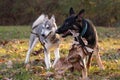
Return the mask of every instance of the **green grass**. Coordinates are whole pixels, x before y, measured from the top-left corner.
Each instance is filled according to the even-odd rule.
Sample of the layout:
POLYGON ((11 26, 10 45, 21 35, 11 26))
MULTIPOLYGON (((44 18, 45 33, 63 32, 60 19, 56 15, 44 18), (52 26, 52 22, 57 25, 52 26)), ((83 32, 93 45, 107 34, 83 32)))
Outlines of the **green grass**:
MULTIPOLYGON (((7 78, 15 80, 46 80, 44 79, 52 80, 56 80, 55 77, 51 77, 48 79, 49 78, 45 76, 46 71, 45 68, 44 59, 44 55, 42 54, 38 55, 40 56, 35 56, 31 54, 31 65, 30 70, 28 70, 26 69, 24 64, 23 64, 25 59, 26 53, 28 49, 28 45, 31 28, 30 26, 1 26, 0 29, 0 80, 7 78), (13 65, 12 64, 12 68, 9 69, 8 66, 8 61, 12 61, 13 65)), ((120 80, 120 27, 115 28, 111 28, 97 27, 97 31, 99 36, 99 38, 100 54, 104 65, 106 69, 104 70, 100 70, 97 65, 95 60, 93 56, 93 58, 92 65, 89 72, 89 78, 92 80, 120 80)), ((68 37, 62 41, 60 48, 60 52, 62 57, 67 55, 70 47, 71 37, 68 37), (67 44, 65 43, 68 42, 67 44)), ((63 79, 70 80, 76 80, 80 77, 81 73, 76 71, 72 73, 68 71, 67 71, 60 80, 65 80, 63 79)), ((37 50, 43 47, 39 44, 38 43, 34 49, 35 50, 37 50)), ((52 58, 53 60, 53 56, 52 54, 52 58)), ((52 69, 51 71, 53 71, 52 69)))
POLYGON ((17 39, 24 39, 29 38, 30 30, 31 32, 31 27, 29 26, 16 26, 18 27, 14 26, 0 26, 0 40, 4 40, 17 39))

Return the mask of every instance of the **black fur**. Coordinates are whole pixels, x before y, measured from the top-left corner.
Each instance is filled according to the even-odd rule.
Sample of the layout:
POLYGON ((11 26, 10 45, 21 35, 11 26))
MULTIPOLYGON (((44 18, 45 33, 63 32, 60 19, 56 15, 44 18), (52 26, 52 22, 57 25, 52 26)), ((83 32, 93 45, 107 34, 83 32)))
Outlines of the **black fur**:
POLYGON ((72 14, 76 14, 75 13, 72 7, 71 7, 69 11, 71 17, 72 14))
POLYGON ((65 33, 69 30, 74 30, 79 31, 80 34, 84 28, 86 23, 87 23, 88 26, 86 31, 84 35, 82 36, 84 39, 85 37, 88 42, 88 46, 92 48, 96 48, 95 47, 97 43, 97 34, 95 29, 93 25, 91 25, 91 24, 88 20, 84 19, 83 18, 83 13, 86 11, 84 9, 79 12, 78 15, 75 15, 73 9, 70 9, 69 13, 70 11, 70 16, 66 19, 61 27, 60 26, 56 32, 56 33, 60 34, 64 34, 63 37, 65 37, 72 34, 68 33, 67 34, 65 33), (77 27, 77 29, 73 26, 76 25, 77 27))

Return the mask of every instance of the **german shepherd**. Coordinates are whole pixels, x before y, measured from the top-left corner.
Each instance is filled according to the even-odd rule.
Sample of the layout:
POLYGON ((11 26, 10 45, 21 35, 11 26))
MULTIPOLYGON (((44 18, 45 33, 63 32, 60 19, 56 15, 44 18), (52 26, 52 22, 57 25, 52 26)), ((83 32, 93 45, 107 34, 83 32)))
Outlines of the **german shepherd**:
MULTIPOLYGON (((84 47, 85 46, 87 46, 93 49, 94 49, 94 54, 96 55, 96 59, 98 64, 101 69, 104 69, 104 67, 101 61, 100 54, 99 56, 98 49, 98 39, 97 32, 94 25, 93 24, 90 20, 86 19, 83 18, 85 10, 84 9, 80 10, 81 11, 77 14, 76 15, 73 9, 74 8, 70 8, 69 13, 69 17, 65 19, 65 20, 62 25, 63 26, 61 26, 57 29, 56 33, 61 34, 62 34, 62 37, 65 37, 69 35, 73 35, 68 31, 73 30, 74 30, 80 34, 81 35, 77 36, 78 40, 75 38, 74 38, 76 42, 77 40, 80 44, 81 45, 84 47), (86 39, 88 43, 88 45, 85 45, 81 39, 81 37, 86 39), (86 29, 84 28, 87 27, 86 29)), ((90 54, 88 60, 89 58, 87 65, 88 69, 89 68, 92 55, 93 54, 90 54)))

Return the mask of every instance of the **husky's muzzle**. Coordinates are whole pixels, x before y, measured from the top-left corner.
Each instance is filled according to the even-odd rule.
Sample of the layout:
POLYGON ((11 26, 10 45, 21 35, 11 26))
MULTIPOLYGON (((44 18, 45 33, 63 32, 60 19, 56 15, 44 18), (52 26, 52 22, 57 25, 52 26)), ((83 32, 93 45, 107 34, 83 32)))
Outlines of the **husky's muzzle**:
POLYGON ((41 34, 45 39, 52 33, 51 29, 50 31, 48 30, 42 30, 41 34))

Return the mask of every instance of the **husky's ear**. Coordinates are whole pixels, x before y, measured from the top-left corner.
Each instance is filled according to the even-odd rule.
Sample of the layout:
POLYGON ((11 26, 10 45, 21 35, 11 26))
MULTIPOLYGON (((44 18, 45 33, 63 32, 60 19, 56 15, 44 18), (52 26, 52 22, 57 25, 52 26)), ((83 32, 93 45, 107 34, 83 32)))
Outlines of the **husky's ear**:
POLYGON ((53 14, 50 20, 51 22, 55 23, 55 16, 53 14))
POLYGON ((69 15, 71 16, 71 15, 75 14, 75 13, 72 7, 71 7, 69 11, 69 15))
POLYGON ((39 24, 43 22, 44 22, 45 16, 45 14, 41 14, 34 22, 32 26, 33 27, 34 27, 39 24))
POLYGON ((45 15, 45 16, 44 20, 47 21, 48 19, 48 15, 45 15))
POLYGON ((45 25, 45 23, 48 19, 48 15, 45 15, 43 22, 45 25))

